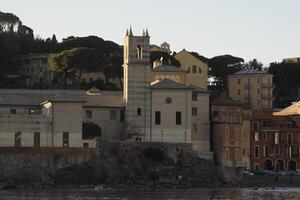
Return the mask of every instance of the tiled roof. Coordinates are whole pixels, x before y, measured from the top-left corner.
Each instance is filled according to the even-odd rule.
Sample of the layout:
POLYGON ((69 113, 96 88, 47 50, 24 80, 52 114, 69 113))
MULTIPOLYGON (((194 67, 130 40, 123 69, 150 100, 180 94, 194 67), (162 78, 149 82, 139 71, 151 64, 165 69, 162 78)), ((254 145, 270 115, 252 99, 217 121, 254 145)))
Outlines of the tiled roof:
POLYGON ((238 75, 249 74, 268 74, 268 73, 264 71, 260 71, 256 69, 243 69, 235 73, 234 74, 234 75, 238 75))
POLYGON ((184 84, 179 83, 175 81, 174 81, 166 78, 162 80, 158 80, 151 83, 151 88, 154 89, 186 89, 193 90, 193 87, 184 85, 184 84))
POLYGON ((81 90, 31 90, 11 89, 13 90, 7 89, 0 89, 0 105, 6 105, 27 106, 37 106, 44 102, 48 101, 69 102, 83 102, 83 106, 90 106, 113 107, 124 107, 123 99, 123 95, 122 91, 102 91, 94 89, 90 90, 94 94, 90 94, 85 91, 81 90))
POLYGON ((233 100, 233 99, 226 95, 226 93, 222 93, 221 95, 212 101, 212 105, 217 105, 232 106, 242 106, 242 104, 238 102, 233 100))
POLYGON ((172 65, 161 65, 159 66, 158 66, 152 69, 152 71, 157 72, 185 72, 187 71, 181 68, 177 67, 176 67, 172 65))

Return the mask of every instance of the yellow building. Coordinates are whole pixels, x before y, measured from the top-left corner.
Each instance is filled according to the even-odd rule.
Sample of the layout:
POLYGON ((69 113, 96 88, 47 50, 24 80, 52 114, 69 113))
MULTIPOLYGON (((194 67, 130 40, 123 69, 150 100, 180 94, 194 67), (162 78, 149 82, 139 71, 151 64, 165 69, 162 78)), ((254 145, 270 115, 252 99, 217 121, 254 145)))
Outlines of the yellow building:
POLYGON ((228 91, 229 95, 233 100, 249 105, 253 109, 272 109, 273 93, 273 83, 272 79, 273 75, 268 73, 256 70, 250 70, 246 69, 238 72, 232 75, 228 75, 228 91))
POLYGON ((206 62, 205 58, 198 55, 197 53, 189 52, 184 49, 183 50, 176 54, 175 57, 181 64, 181 68, 187 71, 188 71, 187 77, 188 83, 202 88, 207 90, 208 70, 208 65, 206 62))

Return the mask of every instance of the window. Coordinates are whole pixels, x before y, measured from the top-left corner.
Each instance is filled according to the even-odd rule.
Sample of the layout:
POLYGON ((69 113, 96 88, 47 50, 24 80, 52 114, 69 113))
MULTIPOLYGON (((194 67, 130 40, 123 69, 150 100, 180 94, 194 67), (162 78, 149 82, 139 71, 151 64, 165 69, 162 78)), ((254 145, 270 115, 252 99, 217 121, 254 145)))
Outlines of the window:
POLYGON ((202 70, 199 66, 198 69, 198 73, 200 73, 201 75, 202 71, 202 70))
POLYGON ((16 109, 10 109, 10 114, 16 114, 16 109))
POLYGON ((197 101, 197 92, 192 92, 192 101, 197 101))
POLYGON ((275 154, 278 155, 280 154, 280 148, 281 147, 277 146, 275 148, 275 154))
POLYGON ((274 135, 274 142, 275 144, 279 144, 280 138, 279 132, 275 132, 274 135))
POLYGON ((34 147, 40 147, 40 133, 38 132, 34 132, 34 147))
POLYGON ((110 110, 110 119, 116 119, 116 111, 112 110, 111 112, 110 110))
POLYGON ((237 94, 240 95, 241 93, 240 89, 239 88, 237 94))
POLYGON ((124 122, 125 120, 125 110, 120 110, 120 122, 124 122))
POLYGON ((141 116, 141 112, 142 114, 141 109, 141 108, 137 108, 137 116, 141 116))
POLYGON ((181 125, 181 112, 177 111, 176 114, 176 125, 181 125))
POLYGON ((215 119, 219 117, 219 111, 213 111, 212 113, 213 119, 215 119))
POLYGON ((63 147, 65 148, 69 147, 69 132, 63 132, 63 147))
POLYGON ((198 125, 194 124, 192 126, 192 131, 193 133, 197 133, 197 126, 198 125))
POLYGON ((263 133, 263 140, 266 141, 267 141, 267 137, 266 133, 263 133))
POLYGON ((196 107, 192 107, 192 116, 197 116, 197 108, 196 107))
POLYGON ((83 143, 83 148, 89 148, 89 143, 83 143))
POLYGON ((260 83, 260 78, 257 78, 257 83, 260 83))
POLYGON ((21 132, 15 132, 15 147, 21 147, 21 132))
POLYGON ((288 144, 291 145, 293 143, 292 138, 292 134, 290 132, 288 135, 288 144))
POLYGON ((291 158, 292 158, 292 147, 290 145, 287 150, 288 150, 288 157, 291 158))
POLYGON ((92 119, 92 110, 86 110, 86 118, 88 119, 92 119))
POLYGON ((136 48, 136 59, 142 59, 142 49, 140 45, 138 44, 136 48))
POLYGON ((254 132, 258 131, 258 126, 257 122, 253 122, 252 125, 252 131, 256 131, 254 132))
POLYGON ((238 84, 241 84, 241 79, 238 79, 238 84))
POLYGON ((257 94, 260 94, 260 90, 261 89, 257 88, 257 94))
POLYGON ((192 67, 192 73, 197 73, 197 67, 198 66, 194 65, 192 67))
POLYGON ((264 152, 264 157, 268 157, 268 146, 264 146, 264 151, 263 154, 264 152))
POLYGON ((259 141, 259 133, 257 132, 255 132, 255 141, 259 141))
POLYGON ((155 123, 156 125, 160 125, 161 123, 161 112, 159 111, 155 111, 155 123))
POLYGON ((255 146, 254 149, 254 156, 255 158, 259 158, 259 146, 255 146))

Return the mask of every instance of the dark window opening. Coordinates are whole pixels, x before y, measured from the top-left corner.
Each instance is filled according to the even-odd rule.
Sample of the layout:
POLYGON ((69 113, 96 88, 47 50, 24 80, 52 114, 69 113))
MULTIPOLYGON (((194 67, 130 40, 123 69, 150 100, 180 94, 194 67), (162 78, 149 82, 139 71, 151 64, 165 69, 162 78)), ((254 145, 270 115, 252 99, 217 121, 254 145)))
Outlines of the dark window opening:
POLYGON ((63 132, 63 147, 65 148, 69 147, 69 132, 63 132))
POLYGON ((155 111, 155 123, 156 125, 160 125, 161 123, 161 112, 159 111, 155 111))
POLYGON ((177 111, 176 114, 176 125, 181 125, 182 121, 181 123, 181 112, 177 111))

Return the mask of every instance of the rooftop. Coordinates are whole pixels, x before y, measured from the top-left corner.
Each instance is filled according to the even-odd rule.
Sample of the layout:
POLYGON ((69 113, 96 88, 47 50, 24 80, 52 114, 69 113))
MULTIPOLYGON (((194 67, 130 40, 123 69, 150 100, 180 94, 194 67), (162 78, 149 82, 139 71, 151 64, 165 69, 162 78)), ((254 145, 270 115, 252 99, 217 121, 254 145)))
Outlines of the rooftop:
POLYGON ((270 74, 264 71, 262 71, 255 69, 243 69, 233 74, 234 75, 242 75, 257 74, 270 74))
POLYGON ((190 89, 190 90, 194 89, 193 87, 184 85, 184 84, 179 83, 175 81, 165 78, 161 80, 159 80, 153 81, 151 84, 151 88, 154 89, 190 89))
POLYGON ((161 65, 159 66, 158 66, 152 69, 152 71, 157 72, 185 72, 187 71, 181 68, 177 67, 176 67, 172 65, 161 65))

